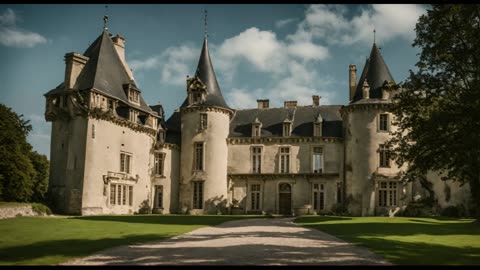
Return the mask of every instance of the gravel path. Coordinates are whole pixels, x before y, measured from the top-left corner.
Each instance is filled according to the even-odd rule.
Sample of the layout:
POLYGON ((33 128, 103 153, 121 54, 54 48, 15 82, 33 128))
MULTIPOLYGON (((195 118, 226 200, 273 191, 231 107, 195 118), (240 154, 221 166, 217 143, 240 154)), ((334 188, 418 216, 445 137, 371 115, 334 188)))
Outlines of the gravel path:
POLYGON ((283 218, 279 219, 250 219, 227 222, 217 226, 201 228, 185 234, 168 239, 144 244, 118 247, 102 251, 89 256, 64 263, 66 265, 149 265, 165 264, 170 265, 190 264, 243 265, 282 265, 305 264, 365 265, 385 265, 389 263, 365 248, 353 245, 328 234, 315 230, 302 227, 293 223, 293 218, 283 218))

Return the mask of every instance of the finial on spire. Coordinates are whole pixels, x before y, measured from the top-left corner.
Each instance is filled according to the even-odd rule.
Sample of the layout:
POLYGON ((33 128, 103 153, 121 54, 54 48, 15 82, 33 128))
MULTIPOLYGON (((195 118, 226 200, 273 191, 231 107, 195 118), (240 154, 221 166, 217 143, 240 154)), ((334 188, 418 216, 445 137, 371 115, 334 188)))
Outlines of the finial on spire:
POLYGON ((105 14, 103 18, 104 22, 104 29, 107 30, 108 30, 107 25, 108 17, 107 13, 108 9, 108 5, 105 5, 105 14))
POLYGON ((376 31, 375 27, 373 31, 374 37, 374 44, 376 41, 376 31))
POLYGON ((207 15, 207 11, 205 8, 204 13, 204 34, 206 39, 208 37, 207 26, 208 26, 207 23, 208 25, 207 17, 208 13, 207 15))

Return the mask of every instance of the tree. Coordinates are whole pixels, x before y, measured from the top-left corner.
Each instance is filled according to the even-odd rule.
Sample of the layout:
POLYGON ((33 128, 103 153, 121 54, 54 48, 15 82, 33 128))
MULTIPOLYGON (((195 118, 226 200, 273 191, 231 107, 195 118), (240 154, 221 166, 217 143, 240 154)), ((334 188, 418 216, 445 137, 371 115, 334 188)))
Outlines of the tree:
POLYGON ((40 154, 35 151, 30 151, 30 159, 35 170, 35 175, 32 179, 32 189, 33 193, 31 199, 32 201, 37 202, 45 202, 45 195, 47 191, 48 187, 49 173, 49 162, 46 156, 40 154))
POLYGON ((32 128, 28 120, 24 120, 22 115, 18 115, 11 109, 0 103, 0 194, 0 201, 29 201, 34 193, 33 188, 34 184, 32 180, 36 174, 35 169, 30 159, 30 153, 32 149, 31 145, 27 142, 26 137, 32 128))
POLYGON ((389 143, 392 147, 392 154, 398 165, 408 164, 408 169, 402 177, 406 180, 423 179, 427 172, 432 170, 441 172, 445 180, 449 179, 469 184, 476 211, 475 216, 480 218, 480 45, 480 5, 432 5, 431 9, 421 16, 416 25, 416 36, 413 45, 421 48, 420 58, 417 64, 418 72, 411 71, 408 79, 400 85, 401 89, 393 100, 392 111, 395 115, 399 131, 394 133, 389 143))

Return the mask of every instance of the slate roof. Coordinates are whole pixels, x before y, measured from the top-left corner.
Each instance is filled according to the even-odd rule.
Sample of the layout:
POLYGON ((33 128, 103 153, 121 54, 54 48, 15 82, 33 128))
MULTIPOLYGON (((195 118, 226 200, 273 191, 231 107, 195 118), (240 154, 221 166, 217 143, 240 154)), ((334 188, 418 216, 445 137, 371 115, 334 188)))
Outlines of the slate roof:
POLYGON ((180 113, 179 111, 175 111, 172 115, 166 122, 165 124, 167 129, 166 133, 165 142, 180 145, 181 141, 181 122, 180 113))
POLYGON ((320 106, 301 106, 285 108, 251 109, 237 110, 230 124, 230 130, 229 137, 251 137, 252 125, 256 117, 262 123, 261 134, 262 137, 281 137, 283 132, 283 122, 287 117, 292 120, 292 127, 291 136, 296 137, 309 137, 313 136, 313 125, 319 113, 323 119, 322 128, 322 136, 329 137, 343 137, 342 128, 342 119, 340 113, 341 105, 324 105, 320 106))
MULTIPOLYGON (((195 75, 197 77, 206 85, 207 89, 207 94, 204 101, 203 105, 221 107, 232 110, 226 103, 222 94, 218 83, 216 77, 211 60, 209 53, 208 46, 208 41, 206 37, 204 40, 202 49, 198 64, 195 75)), ((182 108, 188 106, 188 96, 181 106, 182 108)))
MULTIPOLYGON (((140 106, 129 102, 122 85, 131 83, 135 86, 135 82, 130 80, 121 60, 116 51, 112 40, 108 32, 105 28, 102 33, 87 49, 83 55, 89 58, 87 62, 78 77, 74 89, 85 90, 94 88, 110 97, 116 98, 133 107, 148 113, 152 113, 151 109, 146 103, 140 94, 140 106)), ((65 89, 63 82, 56 88, 48 92, 46 95, 59 93, 65 89)))
POLYGON ((394 80, 376 44, 374 42, 371 52, 370 56, 367 60, 364 67, 362 74, 358 82, 353 99, 351 103, 357 102, 357 101, 362 99, 362 88, 364 80, 366 79, 370 87, 370 98, 374 99, 378 98, 379 100, 382 96, 382 92, 381 88, 385 81, 394 81, 394 80))

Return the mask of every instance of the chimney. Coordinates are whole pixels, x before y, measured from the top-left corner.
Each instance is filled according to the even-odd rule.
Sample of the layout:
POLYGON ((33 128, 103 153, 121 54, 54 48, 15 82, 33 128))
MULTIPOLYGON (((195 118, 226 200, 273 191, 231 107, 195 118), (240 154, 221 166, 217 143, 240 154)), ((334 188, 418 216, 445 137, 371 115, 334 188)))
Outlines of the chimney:
POLYGON ((365 99, 369 99, 369 95, 370 87, 366 79, 365 78, 362 89, 363 91, 363 98, 365 99))
POLYGON ((67 90, 72 89, 75 85, 77 78, 87 62, 89 58, 80 54, 72 52, 73 53, 67 53, 64 58, 66 66, 65 70, 65 74, 64 83, 67 90))
POLYGON ((349 75, 350 97, 350 101, 352 101, 355 94, 356 84, 356 65, 352 64, 350 64, 349 67, 349 75))
POLYGON ((114 46, 116 50, 122 61, 123 62, 125 62, 125 38, 122 36, 117 34, 116 36, 112 37, 112 40, 115 46, 114 46))
POLYGON ((124 37, 121 35, 118 34, 111 38, 114 44, 115 49, 118 55, 121 60, 128 75, 130 80, 135 80, 133 76, 132 72, 126 61, 125 54, 125 37, 124 37))
POLYGON ((317 95, 313 95, 312 97, 313 105, 315 106, 319 106, 320 104, 320 99, 321 97, 317 95))
POLYGON ((296 107, 297 105, 297 101, 284 101, 284 108, 292 107, 296 107))
POLYGON ((258 99, 257 101, 258 107, 258 109, 262 109, 269 108, 269 99, 258 99))

